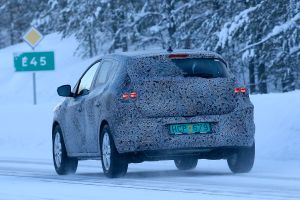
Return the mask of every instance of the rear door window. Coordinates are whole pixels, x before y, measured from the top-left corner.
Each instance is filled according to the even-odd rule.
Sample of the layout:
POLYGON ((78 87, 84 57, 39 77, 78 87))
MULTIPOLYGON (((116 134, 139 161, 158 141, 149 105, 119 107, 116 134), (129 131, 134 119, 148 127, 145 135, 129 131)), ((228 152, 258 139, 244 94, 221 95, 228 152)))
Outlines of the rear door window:
POLYGON ((110 60, 104 60, 101 64, 96 79, 95 83, 96 87, 98 85, 105 84, 113 75, 115 71, 114 68, 114 61, 110 60))

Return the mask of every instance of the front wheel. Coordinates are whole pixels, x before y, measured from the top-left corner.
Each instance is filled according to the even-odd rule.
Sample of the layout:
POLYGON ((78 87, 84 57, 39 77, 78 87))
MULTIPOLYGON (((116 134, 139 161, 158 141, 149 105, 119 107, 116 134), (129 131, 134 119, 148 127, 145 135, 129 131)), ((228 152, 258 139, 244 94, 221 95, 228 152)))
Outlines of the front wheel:
POLYGON ((254 164, 255 156, 255 145, 254 143, 251 147, 247 148, 241 148, 237 150, 234 154, 227 159, 227 162, 230 169, 233 173, 245 173, 249 172, 252 168, 254 164))
POLYGON ((105 125, 102 130, 101 133, 100 141, 101 149, 101 159, 103 171, 105 175, 106 176, 110 178, 115 178, 123 176, 127 173, 128 165, 128 163, 124 157, 118 153, 111 135, 111 133, 108 125, 105 125))
POLYGON ((74 174, 76 172, 78 164, 78 159, 76 158, 71 158, 67 156, 67 154, 65 144, 62 136, 62 132, 59 126, 56 126, 54 130, 53 129, 52 148, 53 160, 55 169, 58 175, 74 174))
POLYGON ((176 169, 183 170, 189 170, 193 169, 197 166, 198 160, 199 159, 191 158, 181 158, 183 159, 178 159, 174 160, 175 164, 175 166, 178 168, 176 169))

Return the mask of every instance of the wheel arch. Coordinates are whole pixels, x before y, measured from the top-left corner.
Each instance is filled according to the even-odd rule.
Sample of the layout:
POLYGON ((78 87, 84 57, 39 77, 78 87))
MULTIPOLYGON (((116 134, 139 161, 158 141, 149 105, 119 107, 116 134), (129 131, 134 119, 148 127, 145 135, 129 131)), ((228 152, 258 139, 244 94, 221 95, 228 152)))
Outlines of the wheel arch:
POLYGON ((101 156, 101 146, 100 148, 101 144, 101 140, 100 142, 101 139, 101 136, 102 130, 105 125, 109 125, 108 121, 105 119, 103 119, 100 124, 98 135, 98 151, 100 158, 101 156))
POLYGON ((109 125, 108 121, 104 119, 104 121, 103 119, 100 125, 99 134, 101 134, 102 130, 105 125, 109 125))
POLYGON ((113 133, 113 128, 109 122, 108 120, 104 119, 103 119, 100 124, 100 126, 98 136, 98 148, 99 154, 101 153, 100 142, 101 137, 101 133, 103 129, 104 126, 107 125, 109 126, 111 133, 112 138, 115 143, 116 141, 116 139, 114 134, 113 133))
POLYGON ((52 126, 52 142, 54 139, 54 133, 55 135, 54 131, 57 126, 60 128, 61 132, 61 136, 63 140, 66 150, 68 157, 69 155, 69 151, 70 153, 69 146, 66 144, 64 132, 62 129, 62 126, 60 124, 57 120, 54 120, 52 126))
POLYGON ((60 128, 60 123, 59 125, 58 121, 54 121, 52 125, 52 140, 54 136, 54 130, 58 125, 60 128))

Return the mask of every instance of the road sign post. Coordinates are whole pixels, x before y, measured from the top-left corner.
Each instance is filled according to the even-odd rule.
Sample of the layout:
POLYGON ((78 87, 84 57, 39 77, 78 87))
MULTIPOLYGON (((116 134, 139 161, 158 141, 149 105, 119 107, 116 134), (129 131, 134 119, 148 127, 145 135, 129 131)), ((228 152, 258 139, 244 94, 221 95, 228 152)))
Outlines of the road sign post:
POLYGON ((33 104, 36 105, 37 103, 36 88, 36 75, 34 71, 33 74, 33 104))
POLYGON ((32 27, 24 34, 23 39, 32 49, 32 52, 28 52, 16 53, 14 55, 14 63, 15 71, 18 72, 26 72, 31 71, 33 72, 32 76, 33 82, 33 104, 35 105, 37 104, 36 79, 36 71, 43 71, 54 70, 55 68, 54 56, 54 52, 50 51, 44 52, 35 52, 34 50, 36 46, 40 43, 43 38, 43 36, 36 28, 32 27))

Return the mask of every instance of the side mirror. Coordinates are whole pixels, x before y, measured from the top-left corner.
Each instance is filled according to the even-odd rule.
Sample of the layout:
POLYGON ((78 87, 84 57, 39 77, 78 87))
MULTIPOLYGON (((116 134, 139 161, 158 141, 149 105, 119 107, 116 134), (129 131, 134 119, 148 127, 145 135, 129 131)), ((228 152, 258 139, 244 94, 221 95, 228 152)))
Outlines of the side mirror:
POLYGON ((69 85, 63 85, 59 87, 58 86, 57 91, 58 95, 64 97, 73 97, 73 94, 71 90, 71 86, 69 85))

